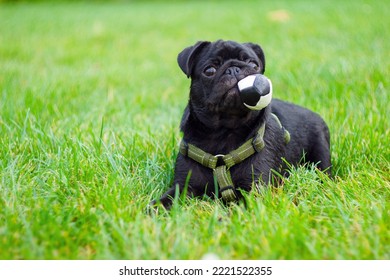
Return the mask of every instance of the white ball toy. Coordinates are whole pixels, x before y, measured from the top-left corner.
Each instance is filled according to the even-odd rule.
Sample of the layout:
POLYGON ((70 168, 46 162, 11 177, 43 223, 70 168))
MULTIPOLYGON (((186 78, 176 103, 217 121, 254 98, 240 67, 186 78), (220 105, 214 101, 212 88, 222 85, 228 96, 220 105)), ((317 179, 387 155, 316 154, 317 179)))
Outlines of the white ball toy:
POLYGON ((269 105, 272 99, 272 84, 270 80, 265 76, 260 74, 251 75, 246 77, 238 82, 238 87, 240 92, 241 100, 245 106, 252 110, 260 110, 264 108, 269 105))

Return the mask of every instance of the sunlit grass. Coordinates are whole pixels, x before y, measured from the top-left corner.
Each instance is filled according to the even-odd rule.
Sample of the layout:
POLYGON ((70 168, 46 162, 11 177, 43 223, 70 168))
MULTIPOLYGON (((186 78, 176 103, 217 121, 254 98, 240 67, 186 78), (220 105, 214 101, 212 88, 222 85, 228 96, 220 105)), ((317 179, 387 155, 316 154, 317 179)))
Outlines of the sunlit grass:
POLYGON ((209 2, 201 1, 170 3, 140 1, 135 3, 24 3, 0 4, 0 259, 198 259, 207 253, 213 253, 223 259, 390 259, 390 182, 389 59, 389 6, 383 1, 350 1, 340 2, 274 1, 265 3, 239 1, 209 2), (171 212, 148 216, 144 210, 151 199, 159 197, 169 186, 180 139, 179 122, 188 98, 189 82, 176 64, 176 56, 183 48, 200 40, 214 40, 219 38, 261 43, 267 56, 266 74, 273 80, 275 96, 307 107, 321 114, 330 127, 334 177, 330 179, 313 169, 295 168, 280 189, 270 188, 248 194, 246 207, 238 205, 227 208, 217 201, 194 199, 177 202, 171 212))

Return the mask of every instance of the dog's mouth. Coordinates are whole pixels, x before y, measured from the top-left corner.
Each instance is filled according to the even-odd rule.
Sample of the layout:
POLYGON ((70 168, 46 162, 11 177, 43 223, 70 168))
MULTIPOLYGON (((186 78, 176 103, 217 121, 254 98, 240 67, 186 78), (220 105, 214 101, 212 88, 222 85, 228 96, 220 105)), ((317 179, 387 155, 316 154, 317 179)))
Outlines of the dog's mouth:
POLYGON ((227 90, 223 97, 223 99, 224 99, 227 100, 225 99, 236 98, 238 95, 238 98, 240 93, 237 85, 237 83, 235 86, 227 90))
POLYGON ((218 114, 218 112, 225 113, 233 115, 241 115, 247 113, 247 109, 243 104, 240 96, 240 92, 236 83, 233 87, 231 87, 217 97, 218 99, 215 105, 214 110, 215 108, 218 114))
POLYGON ((244 109, 244 107, 241 99, 240 92, 238 85, 238 82, 242 79, 238 78, 240 79, 234 78, 236 79, 229 79, 231 80, 227 83, 225 85, 227 89, 226 89, 224 94, 220 96, 222 105, 229 107, 235 108, 244 109))
POLYGON ((225 79, 219 80, 218 84, 215 83, 213 93, 208 98, 206 103, 209 111, 215 114, 221 114, 233 116, 242 116, 247 114, 250 110, 246 107, 242 101, 239 90, 238 85, 239 81, 247 75, 243 75, 239 77, 226 77, 225 79))

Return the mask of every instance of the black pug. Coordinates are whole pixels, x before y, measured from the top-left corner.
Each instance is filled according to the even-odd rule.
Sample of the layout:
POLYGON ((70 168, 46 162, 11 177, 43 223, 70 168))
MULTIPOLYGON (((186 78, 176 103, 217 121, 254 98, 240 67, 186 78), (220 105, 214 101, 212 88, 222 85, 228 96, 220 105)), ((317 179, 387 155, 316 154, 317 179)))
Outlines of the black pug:
POLYGON ((152 201, 151 206, 160 203, 167 209, 171 207, 176 190, 191 197, 207 196, 220 198, 227 203, 242 198, 241 190, 249 191, 256 186, 277 183, 282 175, 287 175, 287 166, 305 163, 313 163, 320 169, 331 175, 330 140, 328 127, 319 115, 309 110, 296 105, 275 99, 266 107, 260 110, 251 110, 243 104, 237 84, 241 79, 254 74, 263 74, 265 70, 265 57, 262 48, 256 44, 219 40, 215 42, 201 41, 183 50, 178 56, 178 63, 183 72, 191 79, 189 101, 182 118, 181 125, 183 136, 176 162, 173 185, 160 199, 152 201))

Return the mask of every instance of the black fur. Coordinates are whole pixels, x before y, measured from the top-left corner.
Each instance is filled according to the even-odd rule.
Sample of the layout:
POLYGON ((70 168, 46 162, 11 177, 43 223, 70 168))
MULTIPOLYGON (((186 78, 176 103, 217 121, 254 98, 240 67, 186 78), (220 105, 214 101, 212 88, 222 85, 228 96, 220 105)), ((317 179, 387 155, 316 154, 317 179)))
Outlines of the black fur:
MULTIPOLYGON (((185 74, 191 78, 191 84, 189 102, 182 117, 181 126, 185 141, 198 147, 211 154, 226 154, 237 148, 247 140, 254 136, 261 125, 265 122, 266 126, 264 138, 265 148, 239 164, 234 166, 230 169, 234 185, 239 189, 250 191, 254 182, 260 181, 264 184, 274 183, 275 179, 272 169, 285 175, 286 166, 283 161, 284 157, 288 163, 295 165, 307 162, 316 164, 319 169, 324 170, 330 175, 331 162, 330 157, 330 143, 328 127, 319 115, 306 109, 290 103, 274 99, 269 106, 259 111, 248 110, 240 100, 237 82, 246 76, 257 73, 264 73, 265 67, 265 60, 264 53, 260 46, 251 43, 241 44, 231 41, 224 41, 220 40, 215 42, 200 42, 183 50, 178 57, 178 64, 185 74), (286 145, 284 141, 283 132, 276 120, 270 116, 271 112, 277 115, 283 125, 291 133, 291 141, 286 145), (205 75, 205 70, 211 66, 215 68, 215 74, 211 76, 205 75), (259 67, 254 67, 254 62, 259 67)), ((176 162, 174 181, 172 186, 159 200, 151 202, 152 206, 159 201, 166 208, 170 208, 177 185, 182 192, 190 170, 191 174, 186 195, 195 197, 205 195, 214 197, 216 193, 212 170, 179 153, 176 162)))

